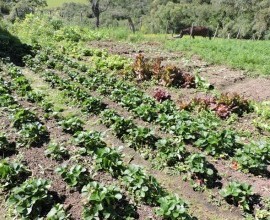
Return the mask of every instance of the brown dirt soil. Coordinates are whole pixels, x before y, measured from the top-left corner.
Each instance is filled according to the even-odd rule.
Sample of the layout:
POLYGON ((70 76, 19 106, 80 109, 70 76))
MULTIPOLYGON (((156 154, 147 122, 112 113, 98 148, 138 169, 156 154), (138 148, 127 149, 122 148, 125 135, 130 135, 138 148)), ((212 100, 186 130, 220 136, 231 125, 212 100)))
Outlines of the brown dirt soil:
POLYGON ((89 43, 90 47, 101 49, 106 49, 111 53, 116 54, 130 58, 134 59, 138 53, 142 53, 146 58, 154 59, 152 58, 162 57, 164 61, 161 63, 164 65, 170 64, 174 65, 191 73, 196 69, 200 71, 200 74, 212 84, 213 84, 215 88, 222 92, 236 92, 250 99, 253 99, 257 101, 268 100, 270 99, 270 79, 259 77, 253 78, 246 76, 244 71, 238 70, 234 70, 225 66, 215 65, 209 65, 204 61, 202 61, 199 57, 194 55, 190 59, 186 59, 184 54, 180 52, 171 52, 162 48, 162 45, 158 43, 148 43, 134 44, 122 42, 108 41, 93 41, 89 43))

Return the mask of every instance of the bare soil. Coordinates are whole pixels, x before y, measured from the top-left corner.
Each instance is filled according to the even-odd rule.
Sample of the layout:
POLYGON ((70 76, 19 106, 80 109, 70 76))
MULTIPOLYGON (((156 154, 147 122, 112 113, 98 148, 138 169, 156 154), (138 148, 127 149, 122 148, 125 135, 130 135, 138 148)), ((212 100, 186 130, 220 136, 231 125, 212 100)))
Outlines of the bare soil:
POLYGON ((160 43, 148 43, 134 44, 122 42, 108 41, 93 41, 89 43, 90 47, 101 49, 105 49, 112 53, 131 58, 133 61, 138 53, 142 53, 146 58, 153 59, 159 57, 163 58, 163 65, 171 64, 176 66, 182 69, 192 73, 195 69, 200 71, 201 76, 202 76, 213 85, 217 89, 221 92, 235 92, 239 94, 243 95, 247 98, 257 101, 270 100, 270 79, 268 78, 260 77, 252 78, 246 75, 244 71, 232 69, 226 66, 214 65, 210 65, 195 55, 187 59, 185 54, 181 52, 174 52, 164 49, 160 43))

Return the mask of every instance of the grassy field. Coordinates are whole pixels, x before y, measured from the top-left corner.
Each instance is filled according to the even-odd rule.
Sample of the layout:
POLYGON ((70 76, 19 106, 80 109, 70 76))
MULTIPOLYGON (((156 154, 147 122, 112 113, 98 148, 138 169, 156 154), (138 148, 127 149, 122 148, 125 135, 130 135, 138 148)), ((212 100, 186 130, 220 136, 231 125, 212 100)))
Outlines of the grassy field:
POLYGON ((74 2, 77 3, 88 3, 88 1, 86 0, 56 0, 58 1, 52 0, 47 0, 48 7, 51 8, 60 6, 64 3, 74 2))
POLYGON ((216 39, 210 40, 202 38, 192 39, 186 38, 170 41, 165 41, 165 47, 172 50, 185 51, 200 55, 201 57, 209 62, 219 64, 226 64, 232 67, 241 69, 246 70, 252 74, 257 74, 270 75, 270 65, 269 61, 270 57, 270 41, 260 41, 225 39, 216 39))

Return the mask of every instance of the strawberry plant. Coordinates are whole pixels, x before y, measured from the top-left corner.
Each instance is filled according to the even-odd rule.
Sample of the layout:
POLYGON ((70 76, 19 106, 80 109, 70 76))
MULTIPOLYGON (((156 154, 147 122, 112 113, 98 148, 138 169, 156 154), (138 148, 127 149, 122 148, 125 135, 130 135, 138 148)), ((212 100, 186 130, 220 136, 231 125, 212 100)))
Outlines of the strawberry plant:
POLYGON ((141 119, 145 121, 150 122, 154 121, 157 117, 157 113, 155 108, 152 108, 154 107, 148 104, 142 104, 137 107, 133 109, 133 113, 134 112, 136 116, 140 117, 141 119))
POLYGON ((66 118, 60 121, 59 124, 63 129, 65 131, 70 133, 74 133, 78 131, 82 131, 83 130, 83 126, 84 124, 82 120, 75 116, 71 116, 73 117, 66 118))
POLYGON ((64 147, 56 143, 50 142, 52 143, 49 143, 46 150, 45 151, 45 155, 51 158, 59 161, 69 157, 69 155, 68 150, 64 147))
POLYGON ((159 204, 159 208, 156 209, 156 214, 164 219, 173 220, 183 220, 192 219, 187 212, 188 210, 188 205, 181 199, 176 195, 167 195, 167 196, 159 198, 158 202, 160 205, 159 204))
POLYGON ((120 116, 113 110, 109 109, 105 109, 101 114, 101 123, 108 127, 112 126, 120 116))
POLYGON ((163 168, 169 166, 171 167, 176 165, 177 163, 182 162, 183 162, 187 155, 187 154, 184 143, 180 140, 167 138, 168 139, 161 139, 156 142, 155 145, 157 149, 157 152, 155 157, 157 162, 156 163, 158 168, 163 168))
POLYGON ((76 132, 74 136, 74 142, 77 146, 81 147, 80 152, 82 153, 91 155, 99 149, 104 148, 106 147, 106 143, 101 139, 101 133, 95 131, 93 132, 89 131, 91 132, 79 131, 81 132, 76 132))
POLYGON ((35 144, 38 144, 47 139, 48 133, 45 127, 39 122, 34 122, 32 123, 22 124, 22 127, 19 133, 20 136, 18 141, 21 145, 30 147, 31 146, 35 144))
POLYGON ((146 175, 146 174, 143 169, 142 170, 139 166, 131 165, 123 172, 123 173, 122 177, 123 183, 126 187, 128 190, 133 196, 136 201, 141 201, 147 204, 152 205, 156 205, 157 203, 157 199, 161 196, 162 196, 164 192, 162 190, 160 186, 154 177, 146 175))
POLYGON ((117 213, 117 207, 119 202, 122 198, 123 197, 120 191, 120 189, 114 186, 110 186, 106 187, 96 182, 90 182, 89 184, 84 186, 82 189, 82 195, 85 199, 85 202, 83 212, 83 219, 87 220, 94 219, 121 219, 121 218, 117 213))
POLYGON ((111 148, 107 147, 99 149, 98 149, 95 156, 94 156, 97 170, 104 170, 108 172, 113 176, 115 177, 119 176, 122 172, 124 168, 124 166, 121 155, 120 156, 119 152, 111 148))
POLYGON ((69 220, 70 218, 70 214, 67 214, 65 208, 64 210, 64 206, 62 204, 56 203, 58 204, 55 204, 47 215, 46 218, 46 220, 69 220))
POLYGON ((236 164, 235 164, 237 169, 240 169, 246 172, 251 172, 255 174, 261 174, 267 171, 267 166, 269 165, 270 157, 270 145, 268 141, 262 141, 258 142, 252 142, 249 144, 243 146, 243 148, 239 149, 236 150, 235 157, 232 159, 234 160, 236 164))
POLYGON ((118 138, 123 139, 125 135, 129 134, 129 130, 135 127, 135 126, 131 119, 125 119, 122 117, 118 117, 116 118, 115 119, 114 123, 111 127, 114 132, 118 138))
POLYGON ((251 220, 255 218, 257 220, 268 220, 270 217, 270 199, 268 198, 261 198, 260 205, 259 207, 255 207, 255 210, 254 215, 247 216, 246 220, 251 220))
POLYGON ((34 114, 27 109, 17 108, 13 110, 12 113, 11 117, 13 122, 13 126, 18 129, 21 129, 23 124, 34 122, 38 121, 38 120, 34 114))
POLYGON ((43 100, 41 102, 41 106, 43 110, 47 113, 50 113, 54 111, 53 106, 54 105, 50 102, 43 100))
POLYGON ((1 188, 6 189, 8 189, 21 183, 28 177, 31 173, 23 164, 15 162, 9 162, 5 160, 1 160, 0 163, 0 182, 1 188))
POLYGON ((27 79, 23 76, 20 76, 13 79, 13 89, 17 90, 21 95, 26 96, 28 92, 32 91, 32 89, 27 79))
POLYGON ((26 94, 27 98, 27 100, 29 100, 31 102, 37 102, 37 103, 42 101, 44 96, 44 95, 39 92, 31 91, 26 94))
MULTIPOLYGON (((0 97, 0 107, 10 107, 10 106, 15 104, 16 103, 13 98, 13 97, 8 94, 1 94, 0 97)), ((1 91, 1 87, 0 89, 1 91)))
POLYGON ((103 111, 106 106, 104 103, 102 103, 100 99, 97 99, 93 97, 91 97, 87 98, 82 104, 83 106, 83 110, 89 113, 98 114, 102 111, 103 111))
POLYGON ((196 153, 195 153, 193 154, 192 154, 187 157, 185 162, 187 166, 187 171, 189 172, 192 185, 195 189, 200 189, 208 180, 209 184, 214 181, 214 177, 215 178, 213 169, 211 169, 204 155, 196 153))
POLYGON ((172 130, 175 130, 175 122, 176 124, 175 116, 173 115, 169 115, 165 113, 161 113, 163 114, 159 114, 157 120, 156 118, 156 123, 160 125, 161 126, 161 130, 172 133, 175 132, 172 130))
POLYGON ((142 94, 138 93, 136 89, 135 91, 129 91, 128 95, 125 90, 124 94, 121 97, 120 95, 121 99, 120 104, 124 107, 128 109, 129 110, 130 110, 134 109, 142 104, 142 94))
POLYGON ((137 149, 148 147, 153 148, 155 147, 155 142, 157 141, 157 137, 155 137, 154 133, 151 129, 143 127, 135 127, 137 128, 130 129, 128 133, 125 137, 125 141, 127 142, 130 147, 137 149))
POLYGON ((237 137, 235 133, 234 132, 230 130, 226 130, 218 131, 214 132, 210 130, 211 131, 204 131, 200 132, 200 136, 194 144, 200 148, 204 150, 209 154, 215 156, 224 154, 233 155, 233 153, 238 144, 236 142, 237 137))
POLYGON ((48 189, 50 188, 50 182, 46 180, 40 179, 29 179, 20 185, 12 189, 11 193, 7 201, 9 205, 12 209, 14 214, 22 218, 29 219, 35 219, 41 217, 44 211, 51 205, 52 201, 52 197, 49 193, 48 189))
POLYGON ((69 186, 77 188, 77 189, 83 187, 90 179, 89 174, 86 168, 85 168, 81 165, 74 165, 69 168, 67 165, 62 165, 64 166, 59 167, 55 170, 56 172, 57 173, 61 175, 61 176, 64 180, 69 186))
POLYGON ((237 206, 241 206, 242 207, 244 211, 249 211, 251 207, 249 206, 251 205, 250 202, 251 197, 253 194, 251 187, 252 186, 245 183, 241 183, 233 181, 234 182, 231 182, 224 188, 220 191, 221 196, 223 196, 228 202, 233 204, 237 206))

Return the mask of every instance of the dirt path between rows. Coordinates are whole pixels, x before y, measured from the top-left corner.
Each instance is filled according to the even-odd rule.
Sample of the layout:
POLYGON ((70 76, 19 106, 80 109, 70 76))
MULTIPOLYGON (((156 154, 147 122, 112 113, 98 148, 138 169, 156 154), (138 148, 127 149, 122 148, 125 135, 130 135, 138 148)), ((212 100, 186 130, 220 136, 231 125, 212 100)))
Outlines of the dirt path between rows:
POLYGON ((110 41, 93 41, 88 43, 92 48, 105 49, 111 53, 120 55, 129 58, 134 59, 138 53, 143 53, 145 57, 150 59, 159 57, 163 57, 163 64, 171 64, 191 73, 192 73, 196 70, 200 71, 201 76, 214 85, 215 88, 222 92, 236 92, 243 95, 247 98, 258 101, 270 100, 270 78, 259 77, 253 78, 248 76, 244 71, 240 70, 235 70, 225 66, 219 65, 210 65, 208 64, 197 56, 193 56, 189 59, 183 52, 175 52, 169 51, 163 48, 162 44, 158 43, 148 43, 134 44, 122 42, 110 41))

